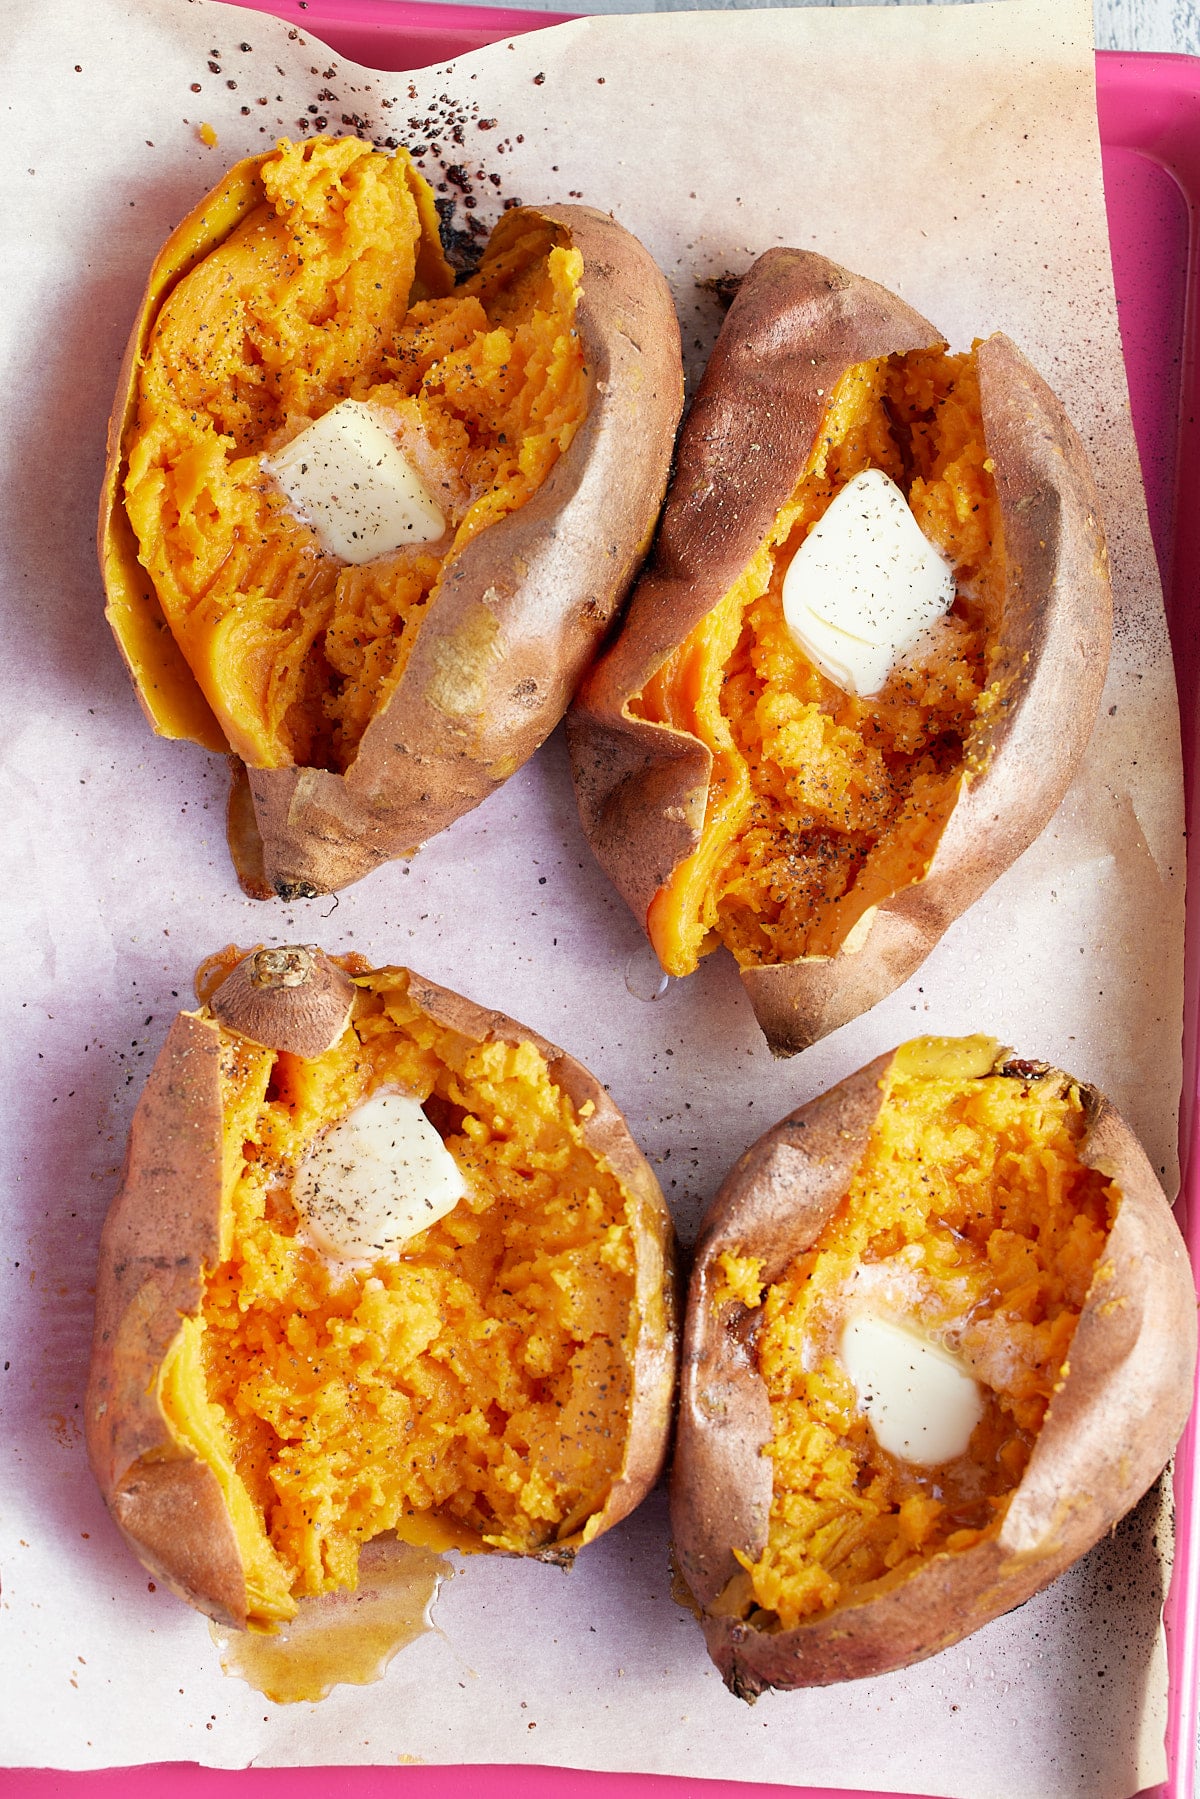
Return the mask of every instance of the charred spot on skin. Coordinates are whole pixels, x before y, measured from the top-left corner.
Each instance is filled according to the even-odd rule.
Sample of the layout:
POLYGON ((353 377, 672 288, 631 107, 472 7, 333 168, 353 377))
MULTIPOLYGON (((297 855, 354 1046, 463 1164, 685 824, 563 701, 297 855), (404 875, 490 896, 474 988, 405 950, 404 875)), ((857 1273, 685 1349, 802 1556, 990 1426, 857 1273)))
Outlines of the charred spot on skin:
POLYGON ((724 308, 728 308, 736 297, 742 282, 742 277, 726 270, 723 274, 698 279, 695 286, 713 295, 724 308))
POLYGON ((1005 1062, 998 1071, 1002 1077, 1025 1080, 1042 1078, 1051 1072, 1050 1065, 1040 1061, 1014 1058, 1005 1062))
POLYGON ((313 978, 314 950, 298 945, 279 948, 269 948, 256 951, 251 960, 250 979, 254 986, 273 988, 279 987, 292 988, 307 984, 313 978))
POLYGON ((575 1559, 575 1551, 560 1545, 551 1545, 536 1552, 536 1559, 541 1562, 561 1568, 565 1572, 570 1572, 575 1559))
MULTIPOLYGON (((738 1667, 736 1662, 731 1668, 726 1678, 726 1685, 731 1694, 751 1705, 756 1702, 762 1690, 760 1684, 750 1675, 738 1667)), ((745 1625, 735 1625, 730 1632, 735 1641, 743 1641, 748 1633, 745 1625)))
POLYGON ((319 896, 319 890, 313 882, 304 879, 295 882, 279 879, 273 883, 275 895, 286 904, 301 899, 313 899, 319 896))
POLYGON ((454 197, 436 197, 435 203, 439 218, 439 233, 446 259, 458 277, 465 277, 475 272, 482 260, 487 229, 479 219, 470 216, 465 229, 456 224, 457 201, 454 197))
POLYGON ((754 1360, 756 1344, 762 1320, 762 1307, 750 1308, 740 1301, 732 1301, 727 1308, 723 1322, 723 1328, 730 1342, 736 1345, 738 1352, 750 1362, 754 1360))

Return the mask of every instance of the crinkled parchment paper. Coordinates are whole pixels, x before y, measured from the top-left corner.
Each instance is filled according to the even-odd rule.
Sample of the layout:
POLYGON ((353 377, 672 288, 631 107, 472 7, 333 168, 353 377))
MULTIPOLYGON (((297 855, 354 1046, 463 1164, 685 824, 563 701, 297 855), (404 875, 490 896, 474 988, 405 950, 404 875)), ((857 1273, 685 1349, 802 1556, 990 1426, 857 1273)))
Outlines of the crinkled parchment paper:
POLYGON ((0 1430, 0 1753, 6 1763, 524 1761, 965 1795, 1119 1799, 1162 1775, 1161 1566, 1149 1507, 1041 1598, 919 1669, 839 1690, 765 1696, 753 1711, 727 1694, 707 1661, 694 1620, 670 1599, 661 1498, 586 1552, 574 1572, 476 1557, 442 1589, 434 1631, 401 1652, 383 1683, 284 1710, 222 1673, 204 1621, 154 1586, 117 1540, 86 1473, 79 1425, 96 1246, 136 1093, 201 955, 227 941, 310 940, 416 966, 562 1041, 608 1081, 661 1175, 686 1238, 730 1162, 781 1113, 914 1031, 987 1031, 1096 1082, 1119 1102, 1172 1185, 1179 1068, 1182 838, 1172 673, 1128 416, 1107 261, 1086 1, 600 18, 510 42, 411 78, 358 71, 279 22, 202 0, 11 0, 0 15, 5 250, 0 301, 7 428, 0 520, 6 917, 0 1430), (739 269, 773 242, 812 246, 897 289, 960 345, 1000 327, 1017 338, 1062 394, 1092 452, 1107 505, 1120 617, 1111 682, 1086 768, 1051 827, 894 997, 797 1060, 772 1063, 726 957, 647 1003, 640 935, 584 848, 558 737, 487 804, 405 865, 385 868, 335 902, 254 905, 236 890, 223 843, 224 767, 198 750, 152 738, 106 634, 91 538, 106 418, 122 346, 149 262, 167 232, 234 159, 319 124, 424 144, 431 177, 460 164, 458 224, 494 217, 504 199, 579 196, 615 212, 652 247, 673 281, 694 363, 719 322, 696 279, 739 269))

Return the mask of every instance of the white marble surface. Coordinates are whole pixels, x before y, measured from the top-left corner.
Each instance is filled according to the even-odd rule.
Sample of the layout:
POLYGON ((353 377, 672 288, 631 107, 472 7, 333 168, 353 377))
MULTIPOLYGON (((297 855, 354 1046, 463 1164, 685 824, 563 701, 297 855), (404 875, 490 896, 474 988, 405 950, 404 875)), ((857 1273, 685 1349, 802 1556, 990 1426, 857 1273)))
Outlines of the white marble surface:
POLYGON ((1098 0, 1095 9, 1097 45, 1102 48, 1149 51, 1167 51, 1200 54, 1200 9, 1194 0, 1098 0))
MULTIPOLYGON (((1200 0, 1095 0, 1096 41, 1099 48, 1150 51, 1170 51, 1200 54, 1200 0)), ((690 10, 702 4, 724 9, 780 4, 780 0, 591 0, 585 5, 579 0, 503 0, 506 5, 527 10, 568 11, 577 6, 592 12, 630 12, 690 10)), ((796 4, 858 5, 863 4, 932 4, 937 0, 792 0, 796 4)))

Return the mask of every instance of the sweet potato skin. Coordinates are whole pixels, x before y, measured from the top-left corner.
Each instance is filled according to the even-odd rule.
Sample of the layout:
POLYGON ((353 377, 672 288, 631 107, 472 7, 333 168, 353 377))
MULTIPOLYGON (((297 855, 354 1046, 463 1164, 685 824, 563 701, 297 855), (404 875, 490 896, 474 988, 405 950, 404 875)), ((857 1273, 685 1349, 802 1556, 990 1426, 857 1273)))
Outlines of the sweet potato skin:
MULTIPOLYGON (((542 486, 525 505, 481 533, 447 566, 403 676, 368 728, 346 773, 303 767, 243 770, 236 757, 229 843, 243 888, 254 897, 315 895, 348 885, 387 860, 408 854, 482 800, 522 764, 558 723, 641 565, 661 506, 683 394, 679 329, 666 280, 642 245, 608 215, 590 207, 566 204, 503 213, 488 246, 497 253, 539 220, 584 256, 583 287, 576 320, 587 370, 588 416, 542 486)), ((124 444, 133 421, 139 360, 162 302, 182 273, 223 240, 258 199, 256 158, 233 170, 178 228, 155 264, 119 378, 100 508, 99 547, 108 616, 152 726, 165 735, 190 737, 217 751, 229 746, 171 636, 143 570, 123 506, 124 444)), ((424 292, 445 293, 453 281, 433 236, 417 261, 424 292)))
MULTIPOLYGON (((148 1569, 181 1597, 223 1623, 243 1628, 253 1621, 239 1546, 216 1478, 205 1463, 179 1445, 158 1402, 158 1372, 185 1318, 199 1313, 204 1269, 218 1262, 222 1169, 218 1023, 207 1009, 176 1018, 135 1112, 124 1173, 102 1233, 91 1366, 85 1404, 85 1437, 92 1470, 121 1533, 148 1569)), ((575 1059, 502 1013, 488 1010, 401 967, 371 971, 401 982, 425 1016, 473 1041, 533 1042, 545 1056, 552 1078, 579 1109, 589 1100, 595 1109, 583 1123, 585 1139, 618 1176, 634 1201, 637 1330, 629 1426, 622 1468, 600 1508, 570 1533, 539 1552, 539 1558, 568 1565, 578 1550, 633 1510, 658 1478, 665 1460, 678 1360, 673 1226, 658 1183, 604 1087, 575 1059)), ((279 988, 281 1014, 294 1006, 295 989, 279 988)))
MULTIPOLYGON (((940 332, 893 294, 811 252, 776 248, 758 259, 742 282, 681 433, 677 462, 654 555, 635 589, 621 635, 585 680, 569 717, 568 734, 583 830, 604 868, 643 926, 653 897, 700 841, 712 764, 709 748, 688 732, 632 716, 630 705, 671 653, 729 589, 765 537, 809 459, 829 395, 847 369, 861 362, 939 344, 940 332)), ((1006 589, 999 661, 992 675, 1003 697, 968 741, 964 784, 925 876, 864 915, 837 953, 740 971, 757 1019, 776 1055, 799 1051, 868 1009, 910 976, 951 924, 1041 832, 1064 795, 1090 736, 1108 664, 1112 604, 1098 498, 1084 451, 1058 400, 1011 341, 999 334, 977 346, 985 438, 994 467, 1005 538, 1006 589)))
POLYGON ((754 1317, 735 1303, 714 1309, 718 1255, 731 1249, 763 1257, 763 1280, 770 1283, 813 1240, 838 1206, 881 1105, 880 1081, 892 1058, 886 1054, 778 1123, 735 1164, 702 1225, 688 1294, 676 1447, 671 1479, 671 1524, 680 1568, 699 1606, 709 1651, 731 1691, 751 1701, 764 1689, 812 1686, 872 1676, 911 1664, 946 1648, 1048 1585, 1129 1511, 1165 1466, 1190 1410, 1196 1355, 1196 1293, 1183 1239, 1145 1153, 1125 1122, 1095 1089, 1080 1085, 1087 1124, 1079 1158, 1114 1179, 1123 1195, 1074 1335, 1062 1380, 998 1536, 959 1553, 937 1553, 892 1590, 816 1617, 795 1629, 770 1632, 709 1610, 739 1565, 733 1548, 756 1556, 767 1540, 772 1464, 761 1452, 771 1435, 769 1404, 750 1349, 754 1317))
POLYGON ((200 1310, 203 1268, 219 1260, 219 1216, 222 1170, 217 1026, 195 1015, 181 1014, 173 1023, 134 1114, 123 1176, 101 1235, 92 1357, 85 1403, 85 1439, 93 1472, 120 1532, 155 1577, 223 1623, 246 1624, 247 1594, 240 1553, 218 1481, 209 1467, 180 1449, 158 1404, 157 1373, 184 1317, 200 1310))

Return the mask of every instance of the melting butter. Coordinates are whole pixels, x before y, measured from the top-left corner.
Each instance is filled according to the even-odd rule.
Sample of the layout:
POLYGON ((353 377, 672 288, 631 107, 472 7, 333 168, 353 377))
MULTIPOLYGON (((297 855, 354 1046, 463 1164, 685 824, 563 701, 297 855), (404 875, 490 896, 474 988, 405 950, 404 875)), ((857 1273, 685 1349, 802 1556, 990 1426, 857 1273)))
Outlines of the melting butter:
POLYGON ((324 550, 350 564, 361 564, 405 545, 435 541, 445 535, 445 516, 370 405, 348 399, 339 403, 303 430, 280 451, 262 459, 262 465, 289 500, 297 516, 314 527, 324 550))
POLYGON ((414 1096, 384 1089, 370 1096, 313 1141, 299 1166, 293 1184, 293 1200, 314 1246, 329 1259, 364 1264, 396 1254, 408 1240, 449 1213, 466 1194, 466 1181, 453 1157, 414 1096))
POLYGON ((953 571, 938 549, 924 536, 900 488, 881 469, 867 469, 843 486, 799 547, 784 576, 781 595, 785 621, 793 639, 825 676, 844 691, 858 696, 879 693, 892 671, 945 614, 956 596, 953 571))
POLYGON ((922 1466, 935 1466, 964 1454, 985 1407, 980 1387, 954 1353, 900 1322, 868 1310, 858 1310, 847 1319, 840 1336, 839 1355, 880 1447, 895 1457, 922 1466))

